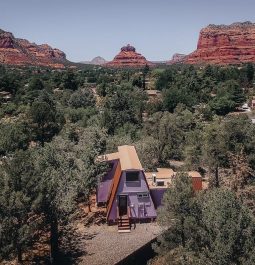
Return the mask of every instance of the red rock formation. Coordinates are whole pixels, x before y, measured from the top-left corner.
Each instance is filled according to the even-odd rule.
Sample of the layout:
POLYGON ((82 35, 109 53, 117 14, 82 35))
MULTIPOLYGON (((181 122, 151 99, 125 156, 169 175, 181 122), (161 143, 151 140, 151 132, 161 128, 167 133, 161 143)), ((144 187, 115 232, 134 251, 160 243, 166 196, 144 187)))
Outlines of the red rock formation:
POLYGON ((139 53, 137 53, 135 48, 132 46, 128 44, 127 46, 122 47, 120 52, 119 53, 119 54, 114 57, 113 61, 106 63, 105 66, 112 67, 142 67, 146 65, 152 66, 153 64, 150 62, 146 60, 146 58, 139 53))
POLYGON ((46 66, 56 68, 65 68, 64 64, 67 62, 65 54, 61 50, 51 48, 50 46, 46 44, 38 45, 34 43, 30 43, 28 40, 15 38, 12 33, 0 30, 0 63, 12 65, 20 65, 18 66, 27 65, 31 65, 46 66))
POLYGON ((197 50, 190 54, 186 59, 186 63, 195 64, 202 64, 206 63, 215 64, 237 64, 249 62, 255 62, 255 24, 248 22, 242 23, 235 23, 228 26, 224 25, 211 25, 201 30, 197 47, 197 50))
POLYGON ((173 55, 171 60, 166 62, 166 64, 172 65, 173 64, 177 64, 177 63, 179 64, 184 62, 186 57, 188 56, 186 55, 177 53, 173 55))

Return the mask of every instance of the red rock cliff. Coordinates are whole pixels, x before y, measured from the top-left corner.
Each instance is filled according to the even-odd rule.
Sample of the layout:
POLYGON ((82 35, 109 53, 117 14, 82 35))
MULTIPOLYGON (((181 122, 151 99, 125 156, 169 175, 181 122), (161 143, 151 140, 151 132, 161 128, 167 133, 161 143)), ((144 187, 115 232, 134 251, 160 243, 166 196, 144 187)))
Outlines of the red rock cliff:
POLYGON ((185 62, 192 64, 208 63, 213 64, 237 64, 249 62, 255 62, 255 24, 250 22, 246 22, 242 23, 234 23, 228 26, 224 25, 210 25, 205 28, 201 30, 197 47, 197 50, 192 53, 186 58, 185 62))
POLYGON ((0 30, 0 63, 14 65, 31 65, 46 66, 56 68, 63 68, 65 62, 67 62, 65 53, 59 50, 51 48, 48 44, 38 45, 34 43, 30 43, 28 40, 15 38, 12 33, 0 30))
POLYGON ((122 47, 120 52, 119 53, 119 54, 114 57, 113 61, 106 63, 105 66, 112 67, 142 67, 146 65, 146 64, 150 66, 152 65, 152 63, 146 60, 146 58, 139 53, 137 53, 135 48, 132 46, 128 44, 127 46, 122 47))

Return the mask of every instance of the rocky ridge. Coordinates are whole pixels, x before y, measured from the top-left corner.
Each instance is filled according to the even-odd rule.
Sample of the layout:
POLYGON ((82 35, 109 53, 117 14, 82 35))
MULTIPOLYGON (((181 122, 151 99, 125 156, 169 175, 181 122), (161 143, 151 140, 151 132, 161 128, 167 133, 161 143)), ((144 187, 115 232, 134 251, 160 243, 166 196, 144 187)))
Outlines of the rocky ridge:
POLYGON ((41 66, 45 66, 55 68, 65 68, 64 64, 67 62, 65 53, 58 49, 53 48, 46 44, 39 45, 32 43, 27 40, 23 39, 15 38, 12 33, 0 30, 0 63, 4 64, 21 66, 28 65, 41 66))

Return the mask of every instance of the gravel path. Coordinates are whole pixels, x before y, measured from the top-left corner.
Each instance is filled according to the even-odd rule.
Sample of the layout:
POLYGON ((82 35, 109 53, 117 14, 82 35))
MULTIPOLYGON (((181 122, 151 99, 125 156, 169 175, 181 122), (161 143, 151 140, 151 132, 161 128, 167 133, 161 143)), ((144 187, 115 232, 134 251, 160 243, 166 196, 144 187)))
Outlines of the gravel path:
POLYGON ((118 262, 145 244, 153 239, 160 234, 161 230, 159 226, 155 223, 145 223, 143 224, 137 224, 135 229, 132 228, 131 233, 118 233, 117 226, 111 226, 103 225, 99 226, 95 225, 89 227, 83 228, 87 236, 91 238, 91 239, 85 241, 85 245, 84 247, 87 254, 80 260, 79 265, 112 265, 118 262))

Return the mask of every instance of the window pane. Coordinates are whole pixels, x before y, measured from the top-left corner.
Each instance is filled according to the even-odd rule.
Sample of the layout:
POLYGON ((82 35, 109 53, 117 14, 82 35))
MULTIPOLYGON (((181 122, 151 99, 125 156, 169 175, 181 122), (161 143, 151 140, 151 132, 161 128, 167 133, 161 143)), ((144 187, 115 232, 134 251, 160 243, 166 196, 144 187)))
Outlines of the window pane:
POLYGON ((164 181, 157 181, 157 186, 164 186, 164 181))
POLYGON ((139 179, 139 172, 126 172, 126 181, 138 181, 139 179))

